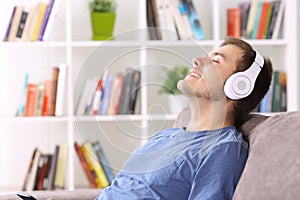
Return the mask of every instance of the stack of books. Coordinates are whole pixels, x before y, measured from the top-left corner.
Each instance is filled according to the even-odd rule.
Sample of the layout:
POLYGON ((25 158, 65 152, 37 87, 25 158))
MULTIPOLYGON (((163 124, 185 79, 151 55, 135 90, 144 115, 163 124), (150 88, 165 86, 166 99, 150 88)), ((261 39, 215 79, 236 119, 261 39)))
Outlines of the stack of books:
POLYGON ((37 5, 30 6, 18 5, 14 6, 13 11, 12 9, 11 15, 6 31, 3 41, 39 41, 48 40, 51 32, 52 26, 58 14, 58 5, 60 0, 48 0, 48 2, 44 1, 39 2, 37 5))
POLYGON ((198 13, 194 5, 193 0, 147 0, 147 21, 148 29, 150 40, 187 40, 192 39, 201 40, 205 39, 205 35, 200 21, 198 13))
POLYGON ((249 1, 240 3, 238 7, 235 7, 227 9, 227 35, 235 37, 243 37, 249 39, 277 39, 279 36, 280 28, 281 26, 285 8, 285 2, 280 0, 270 1, 264 1, 253 0, 249 1))
POLYGON ((67 165, 68 147, 67 143, 62 143, 55 146, 55 149, 54 153, 43 153, 39 148, 35 148, 32 154, 22 187, 22 191, 43 190, 63 189, 65 186, 65 177, 67 165))
POLYGON ((62 116, 64 113, 64 107, 66 84, 66 77, 67 77, 66 73, 67 68, 65 64, 61 64, 52 68, 52 76, 47 80, 38 83, 29 81, 29 74, 26 74, 25 77, 22 94, 21 95, 21 101, 16 114, 18 116, 62 116))
POLYGON ((75 113, 77 115, 106 115, 129 114, 136 114, 140 112, 139 106, 141 73, 139 70, 128 68, 125 73, 120 73, 117 77, 113 77, 107 69, 100 78, 96 77, 89 78, 86 83, 81 93, 80 97, 75 113))

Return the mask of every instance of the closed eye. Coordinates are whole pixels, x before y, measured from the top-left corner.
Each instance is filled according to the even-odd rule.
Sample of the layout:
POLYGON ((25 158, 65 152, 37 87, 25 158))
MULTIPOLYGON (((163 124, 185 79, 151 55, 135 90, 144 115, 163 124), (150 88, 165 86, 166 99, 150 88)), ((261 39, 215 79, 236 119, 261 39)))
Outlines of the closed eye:
POLYGON ((213 62, 218 63, 220 62, 216 60, 212 60, 213 62))

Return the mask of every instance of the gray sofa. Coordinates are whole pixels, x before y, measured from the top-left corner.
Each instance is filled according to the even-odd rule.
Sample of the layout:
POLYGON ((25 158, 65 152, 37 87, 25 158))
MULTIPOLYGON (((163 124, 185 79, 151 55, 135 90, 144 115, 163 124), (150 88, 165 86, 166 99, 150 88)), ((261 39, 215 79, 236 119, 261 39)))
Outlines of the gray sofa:
MULTIPOLYGON (((258 114, 252 114, 250 118, 242 125, 242 132, 249 141, 249 156, 244 171, 238 184, 234 196, 233 200, 293 200, 300 199, 300 110, 293 112, 286 112, 277 114, 270 116, 266 116, 258 114)), ((84 190, 66 191, 35 191, 30 193, 39 200, 44 200, 51 198, 58 200, 78 199, 79 200, 91 200, 101 193, 101 189, 82 189, 84 190)), ((189 110, 187 109, 179 114, 174 126, 185 126, 189 120, 189 110)), ((10 200, 19 199, 13 194, 0 196, 0 200, 10 200)))

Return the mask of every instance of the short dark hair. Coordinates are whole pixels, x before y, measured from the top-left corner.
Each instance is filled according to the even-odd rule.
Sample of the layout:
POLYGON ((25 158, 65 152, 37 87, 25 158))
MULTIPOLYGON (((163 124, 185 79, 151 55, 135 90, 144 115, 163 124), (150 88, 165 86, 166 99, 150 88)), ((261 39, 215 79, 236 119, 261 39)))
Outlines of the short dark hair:
MULTIPOLYGON (((257 107, 268 91, 271 84, 272 77, 273 71, 272 63, 269 58, 264 57, 264 63, 263 67, 258 76, 256 80, 254 88, 252 92, 249 96, 242 99, 236 101, 234 108, 234 114, 235 122, 238 129, 248 117, 249 113, 257 107)), ((236 72, 245 71, 251 66, 254 61, 256 54, 252 46, 243 40, 238 38, 232 37, 226 37, 224 42, 219 46, 234 45, 240 48, 243 52, 243 56, 237 61, 236 66, 236 72)))

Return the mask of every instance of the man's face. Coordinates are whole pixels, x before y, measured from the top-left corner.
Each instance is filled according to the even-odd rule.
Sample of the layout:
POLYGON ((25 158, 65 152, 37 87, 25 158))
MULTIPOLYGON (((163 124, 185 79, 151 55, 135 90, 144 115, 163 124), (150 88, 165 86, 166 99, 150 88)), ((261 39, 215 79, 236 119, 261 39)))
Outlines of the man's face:
POLYGON ((224 85, 226 80, 235 72, 237 60, 241 58, 242 54, 242 50, 238 47, 234 45, 227 45, 222 47, 221 47, 214 51, 210 52, 207 57, 201 57, 193 59, 193 67, 190 71, 188 75, 182 80, 178 82, 178 87, 181 92, 187 96, 193 96, 215 100, 224 99, 224 85))

